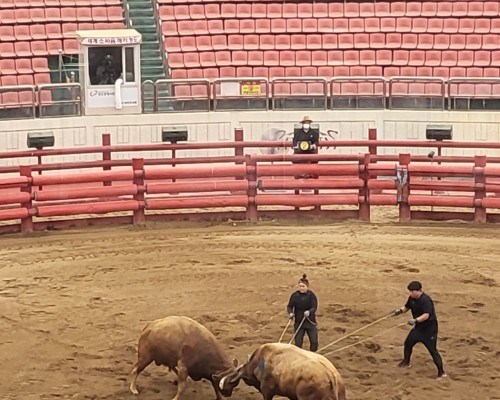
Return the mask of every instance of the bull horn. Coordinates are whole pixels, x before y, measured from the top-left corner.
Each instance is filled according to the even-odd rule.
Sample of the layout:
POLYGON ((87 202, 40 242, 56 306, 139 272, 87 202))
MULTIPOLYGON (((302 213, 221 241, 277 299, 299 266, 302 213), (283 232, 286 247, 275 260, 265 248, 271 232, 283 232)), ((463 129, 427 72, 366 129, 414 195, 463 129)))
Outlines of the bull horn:
POLYGON ((232 376, 229 380, 230 383, 235 383, 241 379, 243 374, 242 369, 243 371, 243 365, 240 365, 236 370, 237 373, 236 373, 233 378, 232 376))
POLYGON ((223 390, 224 389, 224 385, 227 378, 225 375, 221 380, 220 379, 219 386, 220 390, 223 390))

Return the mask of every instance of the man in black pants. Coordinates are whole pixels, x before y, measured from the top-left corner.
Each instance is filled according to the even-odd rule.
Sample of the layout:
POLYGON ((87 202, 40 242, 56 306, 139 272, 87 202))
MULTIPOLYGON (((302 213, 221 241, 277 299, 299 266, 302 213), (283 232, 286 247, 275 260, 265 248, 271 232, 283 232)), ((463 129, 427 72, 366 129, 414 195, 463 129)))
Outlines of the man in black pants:
POLYGON ((411 281, 407 288, 410 293, 406 304, 401 308, 394 311, 394 315, 399 315, 411 310, 413 318, 408 321, 409 325, 414 327, 409 333, 404 343, 404 358, 397 366, 408 369, 411 366, 410 361, 413 347, 418 343, 423 343, 431 355, 437 368, 437 378, 441 379, 447 376, 444 371, 442 359, 437 349, 438 325, 434 304, 431 298, 427 294, 422 291, 422 284, 417 281, 411 281))
POLYGON ((293 293, 290 298, 288 303, 287 310, 290 319, 295 318, 294 328, 295 336, 295 346, 302 348, 305 332, 308 335, 310 344, 310 350, 315 353, 318 349, 318 331, 316 325, 316 313, 318 305, 317 295, 309 289, 309 282, 305 273, 298 283, 298 290, 293 293))

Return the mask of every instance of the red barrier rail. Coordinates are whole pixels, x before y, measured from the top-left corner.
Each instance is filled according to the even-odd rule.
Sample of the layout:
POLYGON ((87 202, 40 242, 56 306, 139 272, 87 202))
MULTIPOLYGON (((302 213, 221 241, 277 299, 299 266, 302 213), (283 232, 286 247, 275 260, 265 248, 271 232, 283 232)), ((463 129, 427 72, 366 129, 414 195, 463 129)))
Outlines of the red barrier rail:
MULTIPOLYGON (((42 154, 63 155, 102 152, 104 161, 69 163, 62 166, 69 169, 77 165, 84 172, 35 173, 52 171, 55 164, 16 167, 20 176, 0 177, 0 221, 4 221, 0 232, 32 231, 50 226, 67 226, 70 222, 56 217, 82 216, 73 223, 97 222, 94 214, 122 214, 114 217, 116 221, 143 224, 147 219, 174 218, 188 219, 225 217, 255 219, 260 217, 280 215, 309 215, 369 220, 371 206, 398 206, 400 221, 423 218, 438 219, 459 218, 479 222, 500 221, 500 215, 490 211, 500 209, 500 166, 494 165, 499 158, 480 156, 440 157, 438 164, 422 157, 405 154, 381 156, 375 154, 377 147, 453 147, 500 148, 500 143, 380 141, 334 141, 334 146, 366 147, 370 153, 350 154, 287 155, 244 155, 243 148, 277 146, 274 142, 242 142, 176 145, 111 146, 71 149, 42 150, 42 154), (174 149, 187 149, 188 145, 191 149, 234 148, 236 156, 120 160, 114 165, 110 155, 115 152, 174 149), (296 178, 309 174, 316 179, 296 178), (439 210, 440 206, 459 210, 439 210), (215 159, 218 164, 206 165, 215 159), (105 168, 95 172, 95 167, 105 168), (121 169, 110 169, 119 165, 121 169)), ((8 153, 17 157, 33 157, 38 151, 8 153)), ((0 153, 0 158, 6 158, 5 153, 0 153)))

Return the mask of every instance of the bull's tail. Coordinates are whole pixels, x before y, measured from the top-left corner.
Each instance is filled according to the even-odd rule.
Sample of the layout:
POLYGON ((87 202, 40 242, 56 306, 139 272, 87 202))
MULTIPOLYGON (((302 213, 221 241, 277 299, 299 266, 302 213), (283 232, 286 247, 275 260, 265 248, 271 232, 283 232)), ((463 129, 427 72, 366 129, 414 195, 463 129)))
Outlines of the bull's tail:
POLYGON ((340 379, 336 381, 332 380, 329 381, 330 383, 332 395, 329 398, 329 400, 346 400, 346 392, 344 384, 341 379, 340 379))

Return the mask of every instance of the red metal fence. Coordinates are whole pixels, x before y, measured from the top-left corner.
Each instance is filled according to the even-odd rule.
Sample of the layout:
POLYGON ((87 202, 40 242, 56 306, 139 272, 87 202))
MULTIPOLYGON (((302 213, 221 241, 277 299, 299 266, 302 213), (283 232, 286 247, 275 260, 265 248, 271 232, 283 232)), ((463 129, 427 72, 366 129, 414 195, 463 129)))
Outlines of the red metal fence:
POLYGON ((370 131, 369 140, 323 142, 322 146, 360 148, 359 154, 277 155, 244 154, 249 149, 290 145, 276 142, 243 142, 241 130, 236 130, 234 142, 111 146, 108 135, 103 136, 103 146, 85 148, 57 149, 0 153, 0 159, 35 158, 39 161, 31 165, 0 167, 0 232, 22 232, 75 225, 113 222, 143 224, 148 220, 226 218, 254 220, 261 217, 313 215, 337 218, 354 218, 369 221, 372 206, 398 207, 400 220, 424 219, 443 220, 453 218, 479 222, 500 221, 500 158, 483 156, 440 156, 430 159, 426 156, 406 154, 377 155, 378 147, 435 148, 479 148, 500 149, 500 143, 486 142, 378 141, 374 130, 370 131), (148 158, 113 159, 113 154, 152 151, 203 150, 217 148, 233 149, 235 155, 214 157, 148 158), (100 153, 102 161, 41 164, 42 157, 100 153), (296 161, 314 161, 314 163, 296 163, 296 161))

